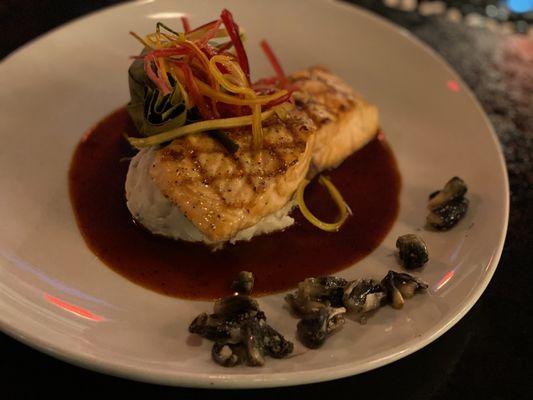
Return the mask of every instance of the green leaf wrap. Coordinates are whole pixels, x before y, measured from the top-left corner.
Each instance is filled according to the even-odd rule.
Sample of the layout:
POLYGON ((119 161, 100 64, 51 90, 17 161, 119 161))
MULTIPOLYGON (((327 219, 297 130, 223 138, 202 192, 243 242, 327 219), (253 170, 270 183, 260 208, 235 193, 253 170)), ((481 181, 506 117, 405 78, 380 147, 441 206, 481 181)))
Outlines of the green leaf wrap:
POLYGON ((126 107, 139 133, 144 136, 150 136, 182 126, 186 121, 187 112, 185 102, 179 86, 171 78, 171 93, 164 96, 147 76, 144 67, 144 61, 141 59, 136 59, 131 65, 128 72, 129 78, 130 101, 126 107))

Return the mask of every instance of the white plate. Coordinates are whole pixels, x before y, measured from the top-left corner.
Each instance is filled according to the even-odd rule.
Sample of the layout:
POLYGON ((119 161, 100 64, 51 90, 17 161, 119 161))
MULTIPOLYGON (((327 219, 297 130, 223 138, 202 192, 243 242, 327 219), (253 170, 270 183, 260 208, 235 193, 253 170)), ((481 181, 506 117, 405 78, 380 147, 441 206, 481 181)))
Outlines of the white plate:
MULTIPOLYGON (((354 7, 331 1, 225 1, 221 3, 201 1, 141 1, 110 8, 57 29, 13 54, 0 65, 0 113, 2 145, 0 151, 0 326, 3 331, 36 348, 77 365, 138 380, 197 387, 264 387, 316 382, 355 374, 392 362, 425 346, 449 329, 472 307, 487 285, 497 265, 504 241, 508 211, 508 186, 503 156, 487 119, 465 84, 439 57, 405 31, 354 7), (449 233, 422 232, 430 250, 430 263, 419 275, 431 284, 429 293, 410 300, 402 312, 384 307, 364 327, 351 321, 319 351, 308 351, 288 360, 269 359, 265 367, 224 369, 210 361, 210 343, 190 338, 186 329, 192 317, 212 307, 209 303, 171 299, 137 286, 103 265, 86 246, 77 229, 68 196, 67 171, 74 148, 84 131, 128 100, 127 80, 128 56, 139 52, 138 44, 127 34, 130 29, 144 34, 152 30, 157 19, 176 26, 183 11, 195 26, 216 17, 222 7, 228 7, 248 33, 247 47, 256 78, 272 73, 257 44, 261 38, 267 37, 288 72, 320 62, 330 67, 381 109, 382 126, 396 154, 403 179, 400 216, 380 247, 357 265, 342 272, 343 277, 382 276, 396 264, 392 255, 396 237, 423 226, 427 195, 453 175, 459 175, 469 183, 471 207, 465 220, 449 233)), ((294 340, 295 322, 282 307, 281 294, 259 299, 272 324, 294 340)))

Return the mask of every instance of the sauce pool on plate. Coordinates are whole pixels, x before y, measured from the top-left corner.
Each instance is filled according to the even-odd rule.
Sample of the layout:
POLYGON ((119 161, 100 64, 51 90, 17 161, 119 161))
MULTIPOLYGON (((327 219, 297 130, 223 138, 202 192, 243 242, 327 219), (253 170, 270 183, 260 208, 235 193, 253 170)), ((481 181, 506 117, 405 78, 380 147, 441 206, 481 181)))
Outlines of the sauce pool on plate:
MULTIPOLYGON (((136 131, 126 110, 120 109, 109 116, 84 136, 75 151, 69 171, 69 181, 71 201, 79 228, 89 248, 108 266, 128 279, 149 289, 175 297, 197 299, 211 299, 228 294, 231 282, 240 270, 252 271, 255 276, 254 294, 259 295, 290 289, 306 277, 330 274, 348 267, 374 250, 387 234, 396 218, 399 208, 400 175, 391 149, 381 135, 347 159, 337 168, 326 173, 341 192, 353 212, 339 232, 331 233, 322 231, 307 222, 296 208, 292 213, 296 223, 284 231, 257 237, 248 242, 238 242, 213 253, 206 245, 174 241, 153 235, 134 222, 126 206, 124 185, 130 159, 135 153, 122 134, 135 135, 136 131)), ((324 220, 334 220, 338 211, 327 191, 314 180, 306 189, 306 202, 315 215, 324 220)))

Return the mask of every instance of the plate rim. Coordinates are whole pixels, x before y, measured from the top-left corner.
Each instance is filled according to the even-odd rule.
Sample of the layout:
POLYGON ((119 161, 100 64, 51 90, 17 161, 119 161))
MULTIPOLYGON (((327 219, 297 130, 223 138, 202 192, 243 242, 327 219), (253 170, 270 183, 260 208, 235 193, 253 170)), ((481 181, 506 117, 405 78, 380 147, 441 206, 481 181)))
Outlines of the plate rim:
MULTIPOLYGON (((200 375, 183 371, 176 375, 166 371, 153 370, 94 357, 87 353, 77 351, 53 342, 41 339, 29 330, 14 326, 0 316, 0 331, 20 342, 43 353, 76 366, 117 377, 149 383, 195 388, 232 389, 266 388, 316 383, 343 378, 372 370, 396 361, 417 351, 439 338, 463 318, 479 299, 489 284, 499 263, 503 250, 508 229, 510 202, 510 192, 507 167, 500 142, 488 117, 470 88, 444 58, 427 44, 406 29, 370 11, 353 4, 345 3, 339 0, 321 0, 331 6, 368 19, 385 28, 403 36, 442 66, 462 87, 489 130, 491 139, 497 151, 499 166, 502 170, 504 179, 503 228, 499 236, 499 243, 494 252, 483 279, 450 319, 440 326, 404 343, 393 352, 376 359, 361 363, 348 363, 321 369, 319 375, 304 371, 280 372, 265 374, 232 374, 200 375)), ((139 0, 132 2, 120 3, 80 16, 33 39, 10 53, 1 61, 0 65, 30 49, 35 43, 43 41, 58 31, 66 29, 82 20, 122 8, 143 4, 143 0, 139 0)))

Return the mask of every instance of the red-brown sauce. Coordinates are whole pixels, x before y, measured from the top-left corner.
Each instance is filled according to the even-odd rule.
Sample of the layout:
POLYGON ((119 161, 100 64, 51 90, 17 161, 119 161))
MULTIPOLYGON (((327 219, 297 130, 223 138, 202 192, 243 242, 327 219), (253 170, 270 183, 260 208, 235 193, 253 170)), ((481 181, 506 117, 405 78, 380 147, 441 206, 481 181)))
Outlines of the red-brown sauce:
MULTIPOLYGON (((400 177, 394 157, 389 146, 381 135, 342 163, 338 168, 327 173, 354 212, 338 233, 326 233, 309 224, 296 209, 293 213, 297 223, 285 231, 263 236, 213 252, 203 245, 174 241, 154 236, 134 223, 126 206, 124 184, 128 166, 126 158, 135 154, 123 137, 123 133, 134 134, 135 129, 126 111, 121 109, 106 118, 83 137, 74 154, 69 174, 71 200, 81 233, 92 251, 111 268, 130 280, 155 291, 176 297, 206 299, 229 294, 229 284, 240 270, 253 271, 256 279, 254 294, 263 294, 291 288, 306 277, 330 274, 343 269, 366 256, 379 245, 391 227, 397 215, 399 206, 400 177)), ((334 220, 338 211, 325 190, 313 181, 306 190, 306 202, 318 217, 334 220)))

